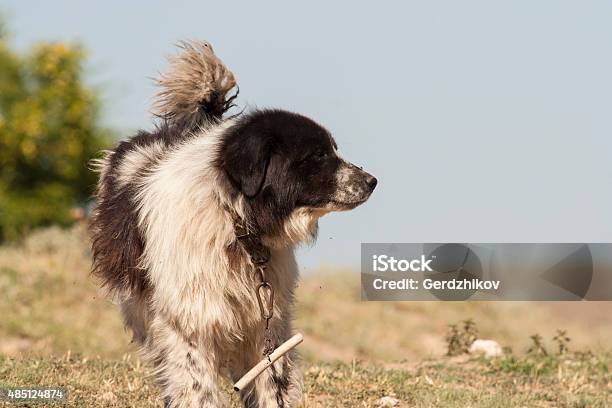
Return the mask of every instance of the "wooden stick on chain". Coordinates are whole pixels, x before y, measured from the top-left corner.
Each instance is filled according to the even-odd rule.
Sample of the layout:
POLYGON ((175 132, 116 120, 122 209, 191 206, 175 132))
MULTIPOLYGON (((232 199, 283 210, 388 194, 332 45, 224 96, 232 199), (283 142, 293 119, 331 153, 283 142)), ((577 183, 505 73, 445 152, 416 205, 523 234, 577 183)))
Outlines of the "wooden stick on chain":
POLYGON ((262 360, 252 368, 241 378, 235 383, 233 387, 235 391, 240 391, 242 390, 276 361, 285 354, 302 342, 303 338, 302 334, 298 333, 283 343, 277 348, 267 357, 262 360))

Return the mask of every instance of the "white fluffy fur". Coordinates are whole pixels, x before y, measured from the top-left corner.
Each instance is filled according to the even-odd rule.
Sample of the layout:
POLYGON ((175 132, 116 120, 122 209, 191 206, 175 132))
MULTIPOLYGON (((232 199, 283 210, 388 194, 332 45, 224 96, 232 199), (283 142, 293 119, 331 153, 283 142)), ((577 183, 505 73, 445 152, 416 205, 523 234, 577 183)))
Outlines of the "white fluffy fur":
POLYGON ((158 141, 145 147, 135 145, 134 149, 127 153, 123 158, 119 166, 118 173, 118 182, 120 187, 122 187, 133 181, 140 171, 150 162, 162 156, 165 149, 162 141, 158 141))

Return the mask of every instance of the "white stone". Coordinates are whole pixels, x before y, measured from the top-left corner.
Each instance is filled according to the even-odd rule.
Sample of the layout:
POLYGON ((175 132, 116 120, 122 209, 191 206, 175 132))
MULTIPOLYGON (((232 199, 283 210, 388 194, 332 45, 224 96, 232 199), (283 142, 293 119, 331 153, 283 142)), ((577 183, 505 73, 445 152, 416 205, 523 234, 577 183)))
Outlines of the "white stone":
POLYGON ((503 350, 501 346, 496 341, 492 340, 480 339, 476 339, 472 344, 469 349, 469 353, 481 353, 488 357, 498 357, 503 355, 503 350))
POLYGON ((385 408, 389 407, 391 408, 399 406, 400 401, 396 398, 389 396, 385 396, 381 398, 376 402, 376 406, 380 408, 385 408))

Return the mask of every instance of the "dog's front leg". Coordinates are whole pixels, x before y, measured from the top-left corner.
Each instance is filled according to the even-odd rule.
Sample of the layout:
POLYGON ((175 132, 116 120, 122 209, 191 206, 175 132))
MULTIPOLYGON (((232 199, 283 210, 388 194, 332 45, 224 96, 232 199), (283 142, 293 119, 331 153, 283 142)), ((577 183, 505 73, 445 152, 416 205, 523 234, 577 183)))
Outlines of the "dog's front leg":
POLYGON ((296 353, 292 350, 278 360, 255 380, 255 393, 259 402, 259 408, 292 408, 297 407, 302 400, 302 387, 301 378, 298 369, 294 366, 295 362, 296 353))
POLYGON ((175 325, 169 324, 159 319, 155 319, 145 345, 145 351, 154 366, 156 380, 161 388, 161 392, 165 408, 214 408, 227 406, 227 402, 218 386, 220 379, 218 359, 213 346, 204 344, 194 336, 184 332, 175 325))
MULTIPOLYGON (((246 389, 241 392, 241 397, 245 408, 290 408, 297 407, 302 400, 302 379, 298 369, 295 365, 296 355, 295 350, 291 350, 255 379, 246 389)), ((241 349, 237 354, 240 356, 232 368, 232 377, 235 382, 263 358, 263 339, 259 330, 253 336, 252 341, 246 341, 242 344, 241 349)), ((291 336, 291 329, 288 323, 273 319, 271 326, 273 338, 276 344, 281 344, 291 336)))

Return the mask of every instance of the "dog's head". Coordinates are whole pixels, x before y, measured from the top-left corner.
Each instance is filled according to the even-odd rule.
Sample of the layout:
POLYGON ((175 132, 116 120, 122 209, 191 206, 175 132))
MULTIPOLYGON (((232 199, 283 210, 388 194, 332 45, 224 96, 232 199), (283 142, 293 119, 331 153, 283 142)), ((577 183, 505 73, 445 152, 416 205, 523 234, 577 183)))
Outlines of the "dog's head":
POLYGON ((259 111, 242 118, 226 135, 220 154, 220 165, 227 176, 236 194, 242 195, 250 221, 255 223, 266 236, 289 235, 290 240, 297 241, 308 238, 316 232, 316 222, 320 216, 328 212, 350 210, 365 202, 376 187, 377 179, 357 166, 342 159, 337 153, 337 145, 327 130, 306 117, 288 112, 276 111, 259 111))

